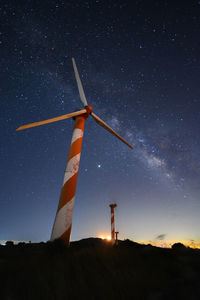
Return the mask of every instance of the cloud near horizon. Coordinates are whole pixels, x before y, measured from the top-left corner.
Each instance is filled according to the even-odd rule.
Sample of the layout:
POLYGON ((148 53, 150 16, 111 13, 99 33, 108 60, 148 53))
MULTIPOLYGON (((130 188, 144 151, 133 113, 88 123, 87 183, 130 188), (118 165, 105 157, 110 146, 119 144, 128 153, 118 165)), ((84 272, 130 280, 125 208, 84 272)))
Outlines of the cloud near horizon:
POLYGON ((157 238, 154 239, 159 240, 164 240, 166 236, 166 234, 161 234, 155 237, 157 238))

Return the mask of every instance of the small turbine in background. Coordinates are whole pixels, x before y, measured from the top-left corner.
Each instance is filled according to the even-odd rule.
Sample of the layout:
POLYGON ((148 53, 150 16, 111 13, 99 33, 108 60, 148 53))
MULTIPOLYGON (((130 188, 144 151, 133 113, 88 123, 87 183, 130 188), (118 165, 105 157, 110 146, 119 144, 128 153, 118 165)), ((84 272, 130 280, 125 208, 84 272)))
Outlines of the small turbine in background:
POLYGON ((111 213, 111 241, 114 246, 115 243, 115 221, 114 214, 114 210, 117 206, 117 204, 110 204, 109 207, 110 205, 111 213))

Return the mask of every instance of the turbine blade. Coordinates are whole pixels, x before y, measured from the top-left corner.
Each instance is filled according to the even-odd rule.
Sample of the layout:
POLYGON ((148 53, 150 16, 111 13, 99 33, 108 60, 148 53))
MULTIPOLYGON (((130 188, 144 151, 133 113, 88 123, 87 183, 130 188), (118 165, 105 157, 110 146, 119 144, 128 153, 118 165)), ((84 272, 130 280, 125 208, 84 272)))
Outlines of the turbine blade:
POLYGON ((108 125, 105 122, 92 112, 91 111, 91 115, 99 125, 100 125, 114 135, 129 147, 132 149, 134 148, 124 139, 116 132, 108 125))
POLYGON ((82 102, 83 102, 85 108, 86 105, 87 107, 88 105, 84 92, 82 84, 80 78, 76 64, 75 60, 73 57, 72 60, 74 70, 75 76, 77 83, 80 97, 82 102))
POLYGON ((21 126, 20 127, 16 129, 16 131, 23 130, 25 129, 34 127, 50 123, 58 121, 69 118, 84 114, 85 113, 88 111, 85 109, 82 110, 68 114, 53 118, 46 120, 41 121, 28 124, 21 126))

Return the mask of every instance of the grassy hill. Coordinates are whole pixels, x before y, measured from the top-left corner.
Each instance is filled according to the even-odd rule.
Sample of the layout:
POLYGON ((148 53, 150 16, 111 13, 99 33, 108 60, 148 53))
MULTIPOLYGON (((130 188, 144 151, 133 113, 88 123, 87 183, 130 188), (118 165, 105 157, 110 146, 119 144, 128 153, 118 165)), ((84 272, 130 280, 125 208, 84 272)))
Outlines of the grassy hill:
POLYGON ((184 247, 181 245, 175 245, 173 249, 166 249, 154 247, 150 245, 141 245, 128 240, 120 242, 117 247, 113 247, 107 242, 100 239, 91 238, 76 242, 72 242, 70 248, 66 248, 62 243, 58 241, 51 243, 27 244, 21 243, 17 245, 9 244, 5 246, 0 246, 0 300, 7 300, 23 299, 30 300, 46 299, 50 300, 75 299, 133 299, 138 300, 146 299, 150 300, 165 299, 200 299, 200 251, 184 247))

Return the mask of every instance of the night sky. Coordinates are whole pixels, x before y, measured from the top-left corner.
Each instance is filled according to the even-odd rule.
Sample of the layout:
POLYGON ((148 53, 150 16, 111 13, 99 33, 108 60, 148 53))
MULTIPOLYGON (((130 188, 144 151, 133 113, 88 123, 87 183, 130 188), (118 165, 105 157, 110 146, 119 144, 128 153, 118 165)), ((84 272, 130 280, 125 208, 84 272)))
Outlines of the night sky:
POLYGON ((34 241, 36 242, 49 240, 59 198, 74 121, 70 119, 18 132, 14 131, 21 125, 43 120, 72 112, 83 108, 79 95, 73 70, 71 58, 75 58, 87 99, 94 112, 135 147, 133 151, 100 126, 90 117, 86 120, 73 219, 71 240, 110 234, 110 203, 117 203, 116 216, 116 228, 119 232, 119 238, 154 244, 165 245, 178 241, 194 246, 200 246, 200 81, 200 1, 114 1, 106 0, 86 1, 82 0, 70 1, 37 0, 21 1, 12 1, 1 1, 0 16, 0 64, 1 68, 0 93, 1 97, 0 124, 1 137, 0 148, 0 240, 34 241))

